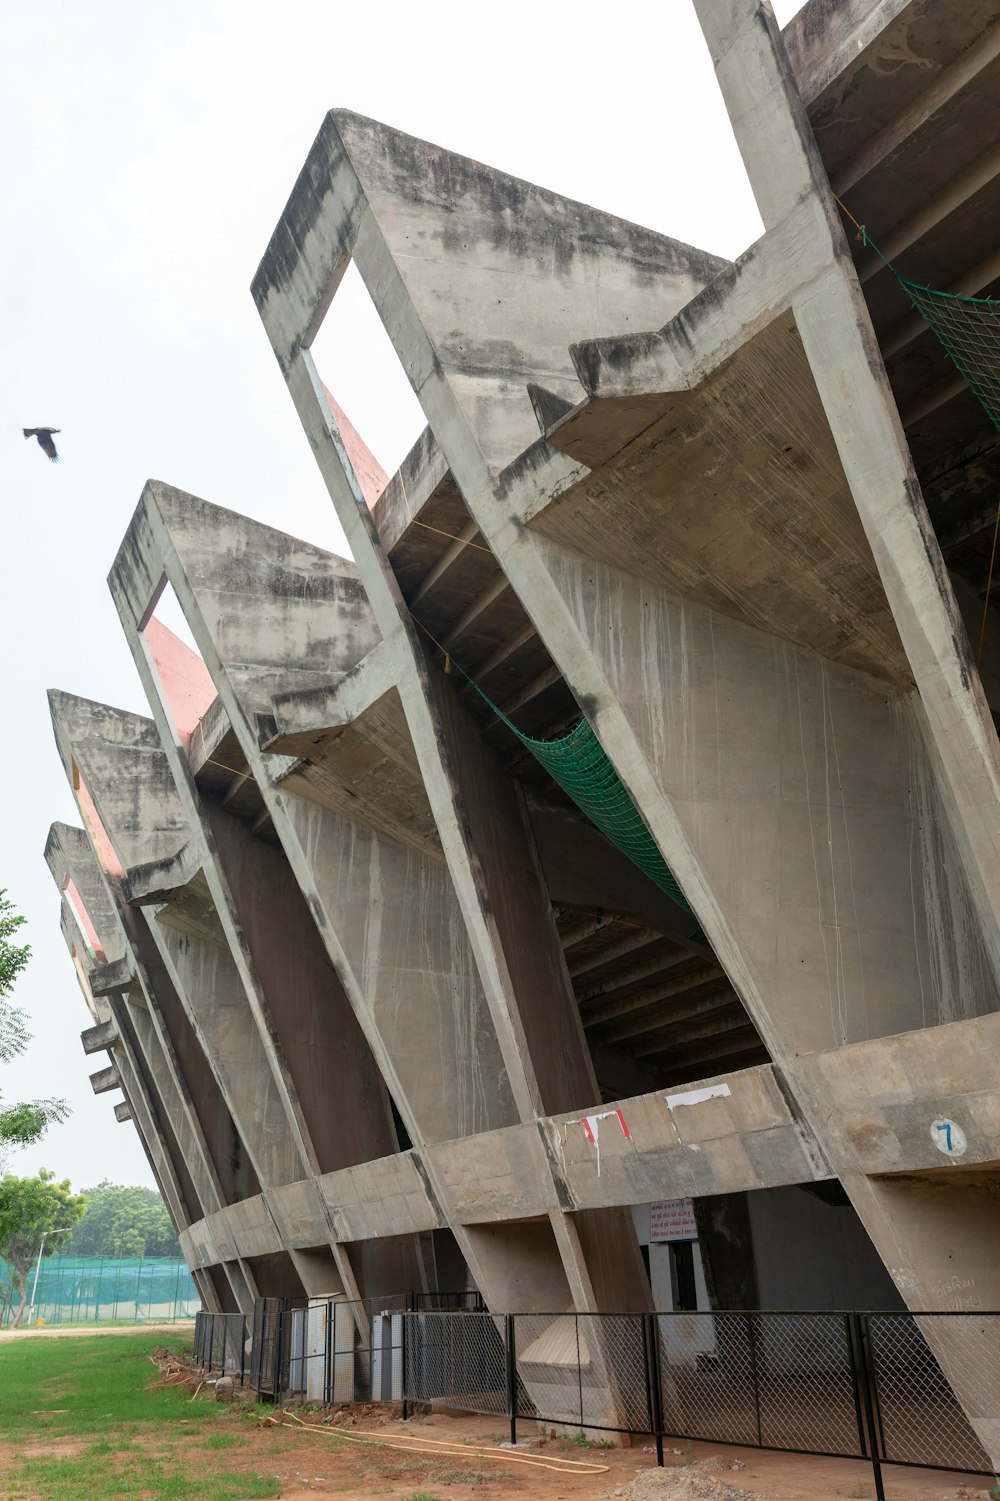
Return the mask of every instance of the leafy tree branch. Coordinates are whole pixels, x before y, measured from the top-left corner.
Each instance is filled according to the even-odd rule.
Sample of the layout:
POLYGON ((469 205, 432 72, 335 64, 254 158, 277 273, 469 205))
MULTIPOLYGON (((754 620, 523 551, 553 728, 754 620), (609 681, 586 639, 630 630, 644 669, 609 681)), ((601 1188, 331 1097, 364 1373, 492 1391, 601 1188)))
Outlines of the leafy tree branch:
POLYGON ((54 1172, 42 1169, 37 1176, 23 1179, 7 1174, 0 1181, 0 1256, 11 1268, 16 1305, 12 1328, 20 1325, 28 1299, 28 1279, 41 1250, 46 1257, 56 1252, 62 1237, 54 1232, 72 1227, 85 1212, 86 1202, 84 1195, 73 1195, 68 1179, 57 1183, 54 1172))
MULTIPOLYGON (((0 889, 0 1062, 6 1062, 24 1052, 30 1039, 25 1012, 11 1001, 14 984, 30 959, 30 945, 13 941, 26 919, 15 910, 4 889, 0 889)), ((3 1161, 4 1145, 28 1145, 38 1140, 50 1124, 64 1120, 69 1112, 66 1102, 54 1098, 40 1099, 4 1105, 0 1095, 0 1166, 3 1161)))

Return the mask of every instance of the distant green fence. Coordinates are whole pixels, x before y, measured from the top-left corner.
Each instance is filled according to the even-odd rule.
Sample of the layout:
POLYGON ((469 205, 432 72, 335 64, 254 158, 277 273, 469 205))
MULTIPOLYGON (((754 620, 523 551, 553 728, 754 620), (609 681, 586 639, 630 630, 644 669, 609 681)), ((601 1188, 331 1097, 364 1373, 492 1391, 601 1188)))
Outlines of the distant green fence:
MULTIPOLYGON (((51 1324, 124 1320, 140 1323, 194 1317, 202 1302, 185 1261, 174 1259, 127 1259, 53 1257, 44 1259, 39 1272, 32 1319, 51 1324)), ((0 1259, 0 1328, 13 1322, 20 1300, 9 1266, 0 1259)), ((35 1271, 33 1267, 28 1280, 28 1303, 21 1326, 28 1322, 35 1271)))

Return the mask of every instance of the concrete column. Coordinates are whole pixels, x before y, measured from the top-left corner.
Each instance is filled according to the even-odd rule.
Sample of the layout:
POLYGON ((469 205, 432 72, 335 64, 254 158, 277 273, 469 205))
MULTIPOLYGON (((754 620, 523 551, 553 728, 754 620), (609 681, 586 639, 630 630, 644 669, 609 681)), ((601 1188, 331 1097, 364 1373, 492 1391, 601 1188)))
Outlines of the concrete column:
POLYGON ((446 869, 435 849, 421 849, 411 827, 397 820, 398 838, 384 832, 388 812, 351 819, 330 805, 336 780, 324 769, 323 781, 280 758, 261 755, 257 727, 273 721, 273 701, 283 683, 300 686, 299 663, 316 672, 308 643, 322 640, 333 672, 359 671, 357 651, 379 638, 374 624, 364 625, 349 565, 327 558, 324 581, 317 551, 162 487, 150 487, 112 578, 120 610, 149 690, 165 715, 171 692, 153 671, 137 629, 148 584, 166 566, 220 693, 250 769, 303 891, 318 919, 323 939, 414 1144, 447 1140, 513 1121, 513 1104, 472 950, 446 869), (225 579, 227 552, 216 547, 220 525, 238 528, 244 569, 249 555, 259 561, 241 609, 234 606, 232 585, 225 579), (241 637, 250 630, 262 670, 251 679, 238 665, 245 657, 241 637), (330 631, 339 616, 344 619, 344 635, 330 631), (135 559, 146 553, 145 571, 140 575, 135 559))
MULTIPOLYGON (((172 1008, 176 1036, 179 1005, 162 969, 152 986, 148 969, 150 942, 141 943, 146 923, 123 899, 120 880, 103 872, 93 847, 84 831, 60 824, 52 825, 46 846, 46 859, 58 887, 65 892, 63 930, 77 966, 78 979, 92 1013, 106 1017, 143 1074, 161 1117, 168 1121, 176 1173, 187 1180, 185 1224, 217 1211, 223 1203, 257 1191, 257 1183, 240 1184, 238 1166, 245 1153, 204 1057, 187 1024, 180 1056, 162 1019, 158 1001, 172 1008), (218 1168, 237 1163, 237 1171, 222 1190, 218 1168), (202 1122, 207 1118, 215 1125, 210 1152, 202 1122), (88 931, 80 931, 77 916, 88 931)), ((239 1305, 248 1310, 253 1296, 238 1265, 229 1271, 239 1305)), ((159 1179, 162 1163, 154 1167, 159 1179)))
MULTIPOLYGON (((317 285, 315 261, 301 277, 311 286, 281 287, 274 316, 276 350, 358 565, 383 640, 393 639, 400 660, 399 692, 461 914, 470 939, 519 1117, 528 1120, 545 1108, 538 1070, 547 1073, 550 1088, 571 1052, 585 1065, 583 1074, 564 1073, 557 1084, 568 1098, 598 1100, 581 1036, 574 1039, 556 1059, 533 1047, 526 1030, 527 1006, 520 999, 513 975, 530 976, 531 988, 546 985, 561 963, 542 911, 533 901, 530 885, 537 880, 537 860, 515 823, 505 823, 508 841, 516 837, 521 847, 515 853, 529 873, 523 894, 512 891, 513 881, 491 887, 486 864, 491 863, 494 882, 500 873, 489 840, 476 842, 471 814, 463 799, 462 772, 448 736, 421 646, 388 561, 373 531, 358 471, 309 357, 294 355, 285 316, 302 317, 302 296, 311 299, 307 321, 314 332, 316 310, 327 299, 350 253, 370 283, 382 274, 371 258, 379 256, 378 232, 363 202, 363 188, 332 122, 313 150, 330 175, 317 227, 326 239, 319 251, 320 262, 328 268, 327 285, 317 285), (529 917, 535 942, 513 944, 510 930, 503 932, 495 917, 495 904, 529 917), (357 214, 349 234, 343 227, 357 214)), ((592 1306, 592 1287, 579 1240, 553 1203, 551 1227, 567 1277, 567 1293, 582 1307, 592 1306)), ((615 1232, 623 1247, 617 1261, 626 1282, 639 1275, 639 1256, 632 1229, 624 1220, 615 1232)), ((259 278, 261 305, 275 292, 269 265, 259 278)), ((566 979, 560 976, 556 995, 566 994, 566 979)), ((487 823, 481 816, 476 820, 482 833, 487 823)))
MULTIPOLYGON (((254 284, 258 307, 359 564, 383 635, 409 626, 347 450, 307 351, 350 254, 368 285, 468 509, 613 760, 806 1118, 825 1141, 837 1102, 818 1085, 803 1086, 802 1055, 997 1009, 998 745, 907 455, 840 231, 768 6, 744 0, 699 0, 700 13, 768 229, 763 241, 699 295, 697 268, 647 280, 661 307, 643 324, 634 287, 615 330, 597 328, 583 245, 547 279, 531 260, 530 290, 505 302, 498 329, 507 369, 493 370, 485 354, 489 278, 519 287, 526 278, 534 214, 543 222, 550 205, 476 167, 419 144, 425 176, 440 159, 441 176, 425 199, 412 176, 414 144, 350 115, 328 119, 254 284), (546 445, 529 440, 520 386, 551 368, 561 383, 574 370, 594 400, 546 445), (798 596, 745 524, 737 505, 724 513, 727 461, 738 484, 753 476, 755 513, 781 548, 807 513, 816 520, 790 552, 811 579, 798 596), (636 463, 611 463, 648 429, 646 505, 636 463), (447 210, 453 245, 442 296, 442 183, 458 184, 447 210), (519 205, 516 249, 496 230, 511 203, 519 205), (572 521, 545 513, 562 499, 572 521), (760 435, 777 409, 774 443, 760 435), (606 337, 644 326, 659 332, 606 337)), ((448 828, 438 775, 458 784, 451 757, 431 758, 426 677, 414 647, 415 673, 402 695, 439 829, 448 828)), ((876 1240, 882 1220, 870 1192, 851 1183, 852 1158, 834 1145, 830 1158, 876 1240)), ((444 839, 453 881, 470 908, 480 875, 474 838, 465 837, 469 879, 444 839)), ((463 905, 480 961, 504 957, 463 905)), ((524 1032, 497 1030, 510 1071, 512 1046, 531 1058, 524 1032)), ((600 267, 620 286, 625 255, 609 252, 600 267)), ((498 963, 490 1001, 495 1019, 507 999, 498 963)), ((927 1277, 910 1243, 902 1279, 927 1277)), ((969 1225, 981 1218, 969 1189, 969 1225)))

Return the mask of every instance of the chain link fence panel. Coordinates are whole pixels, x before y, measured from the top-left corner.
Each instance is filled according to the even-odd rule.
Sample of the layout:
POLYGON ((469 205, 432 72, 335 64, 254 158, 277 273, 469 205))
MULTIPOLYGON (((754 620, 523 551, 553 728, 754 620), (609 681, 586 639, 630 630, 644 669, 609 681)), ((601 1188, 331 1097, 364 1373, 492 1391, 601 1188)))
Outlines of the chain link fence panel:
POLYGON ((995 1315, 874 1314, 863 1315, 876 1393, 883 1457, 890 1462, 990 1472, 990 1460, 949 1382, 942 1363, 964 1393, 971 1412, 980 1414, 996 1428, 1000 1412, 1000 1372, 989 1354, 996 1354, 992 1341, 1000 1332, 1000 1319, 995 1315))
POLYGON ((426 1311, 406 1314, 406 1385, 408 1398, 417 1402, 444 1401, 455 1410, 484 1415, 502 1415, 507 1413, 507 1364, 503 1320, 487 1313, 426 1311))
POLYGON ((653 1434, 659 1449, 665 1436, 863 1459, 880 1462, 992 1474, 985 1440, 1000 1429, 1000 1369, 993 1358, 1000 1322, 996 1314, 825 1313, 491 1314, 481 1310, 477 1295, 407 1295, 363 1301, 258 1299, 252 1316, 199 1314, 195 1334, 196 1357, 207 1369, 244 1375, 260 1396, 326 1403, 384 1402, 425 1404, 510 1420, 512 1434, 520 1418, 577 1431, 653 1434))

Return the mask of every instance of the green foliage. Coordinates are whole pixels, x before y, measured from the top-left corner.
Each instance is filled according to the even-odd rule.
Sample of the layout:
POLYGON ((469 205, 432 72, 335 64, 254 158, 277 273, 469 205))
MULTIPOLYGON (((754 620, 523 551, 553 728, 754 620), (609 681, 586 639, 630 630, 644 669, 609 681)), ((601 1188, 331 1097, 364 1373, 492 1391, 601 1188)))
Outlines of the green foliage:
POLYGON ((36 1177, 20 1178, 7 1174, 0 1180, 0 1257, 9 1264, 14 1275, 14 1283, 20 1295, 20 1305, 14 1318, 14 1328, 19 1324, 27 1301, 28 1277, 38 1255, 40 1245, 44 1244, 44 1256, 53 1254, 61 1237, 52 1232, 73 1226, 85 1211, 85 1198, 81 1195, 73 1195, 68 1179, 57 1183, 54 1173, 42 1168, 36 1177))
MULTIPOLYGON (((10 999, 16 979, 24 969, 30 957, 30 946, 13 943, 13 937, 26 921, 14 908, 4 889, 0 889, 0 1062, 5 1062, 23 1053, 30 1039, 23 1010, 13 1005, 10 999)), ((0 1103, 0 1153, 5 1143, 23 1145, 38 1141, 48 1125, 66 1118, 69 1110, 64 1101, 48 1098, 4 1106, 0 1103)))
POLYGON ((127 1187, 103 1181, 94 1188, 85 1190, 86 1211, 60 1249, 66 1256, 109 1257, 180 1257, 180 1247, 161 1197, 155 1190, 144 1187, 127 1187))
MULTIPOLYGON (((17 914, 4 889, 0 888, 0 1002, 8 999, 18 975, 27 963, 30 956, 30 945, 17 946, 11 942, 12 937, 25 921, 21 915, 17 914)), ((26 1039, 26 1033, 19 1042, 16 1025, 12 1034, 8 1036, 6 1027, 0 1028, 0 1058, 8 1057, 22 1050, 26 1039)))

